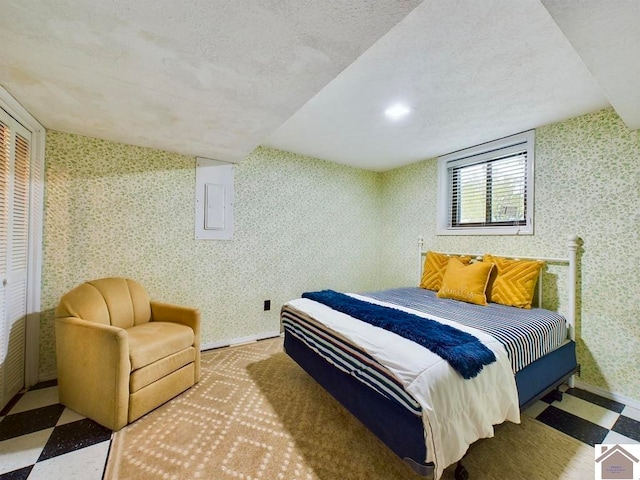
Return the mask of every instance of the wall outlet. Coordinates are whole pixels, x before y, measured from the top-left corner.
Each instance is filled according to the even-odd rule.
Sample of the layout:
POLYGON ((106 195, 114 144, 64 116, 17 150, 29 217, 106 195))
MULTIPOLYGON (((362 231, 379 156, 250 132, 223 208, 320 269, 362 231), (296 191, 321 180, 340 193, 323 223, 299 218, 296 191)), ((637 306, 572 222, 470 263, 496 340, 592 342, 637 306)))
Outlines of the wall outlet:
POLYGON ((264 303, 264 311, 269 311, 271 308, 271 301, 269 300, 265 300, 264 303))

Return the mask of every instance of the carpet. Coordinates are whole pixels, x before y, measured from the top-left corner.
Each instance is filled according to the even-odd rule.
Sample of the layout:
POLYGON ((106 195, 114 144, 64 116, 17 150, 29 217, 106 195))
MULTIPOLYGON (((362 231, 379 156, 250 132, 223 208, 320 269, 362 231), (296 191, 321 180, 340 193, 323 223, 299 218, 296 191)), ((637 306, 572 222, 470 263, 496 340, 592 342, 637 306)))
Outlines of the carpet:
MULTIPOLYGON (((245 345, 203 352, 201 382, 183 394, 115 433, 104 476, 106 480, 182 479, 349 480, 416 480, 421 479, 316 383, 282 351, 282 340, 278 338, 245 345)), ((494 438, 480 441, 473 445, 463 462, 472 480, 537 479, 594 479, 594 449, 526 416, 520 425, 508 424, 499 427, 494 438)), ((453 467, 449 467, 442 478, 453 479, 453 467)))

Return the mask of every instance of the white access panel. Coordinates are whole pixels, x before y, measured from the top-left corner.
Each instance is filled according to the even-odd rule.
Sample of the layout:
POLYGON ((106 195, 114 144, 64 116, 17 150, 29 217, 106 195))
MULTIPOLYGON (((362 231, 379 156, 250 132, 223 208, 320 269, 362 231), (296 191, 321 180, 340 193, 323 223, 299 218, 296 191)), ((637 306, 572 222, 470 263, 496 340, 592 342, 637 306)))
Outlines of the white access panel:
POLYGON ((233 212, 234 192, 234 168, 233 164, 198 157, 196 163, 196 180, 195 231, 196 239, 227 240, 232 239, 234 218, 233 212))
POLYGON ((205 183, 205 217, 204 221, 205 225, 205 230, 223 230, 225 226, 226 198, 226 186, 222 184, 205 183))

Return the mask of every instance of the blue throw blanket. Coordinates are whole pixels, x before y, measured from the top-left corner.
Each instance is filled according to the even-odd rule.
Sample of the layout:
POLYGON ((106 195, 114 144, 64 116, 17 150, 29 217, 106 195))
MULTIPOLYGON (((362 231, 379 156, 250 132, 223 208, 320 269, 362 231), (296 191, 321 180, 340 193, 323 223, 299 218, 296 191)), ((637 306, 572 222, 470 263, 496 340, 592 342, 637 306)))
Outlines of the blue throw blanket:
POLYGON ((333 309, 375 326, 385 329, 419 344, 444 359, 459 373, 466 379, 473 378, 482 370, 483 366, 493 363, 496 359, 494 353, 483 344, 477 337, 448 325, 393 308, 374 304, 364 301, 330 290, 303 293, 302 297, 324 304, 333 309))

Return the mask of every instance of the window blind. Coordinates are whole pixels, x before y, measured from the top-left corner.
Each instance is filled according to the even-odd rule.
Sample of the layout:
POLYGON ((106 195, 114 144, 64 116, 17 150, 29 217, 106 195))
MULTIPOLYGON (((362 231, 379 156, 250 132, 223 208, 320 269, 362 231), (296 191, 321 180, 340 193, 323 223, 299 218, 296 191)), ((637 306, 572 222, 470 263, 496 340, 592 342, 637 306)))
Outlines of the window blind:
POLYGON ((527 211, 527 148, 510 148, 508 152, 497 151, 482 155, 481 158, 468 157, 461 161, 452 162, 447 168, 451 195, 450 208, 448 218, 450 227, 526 225, 527 211))

